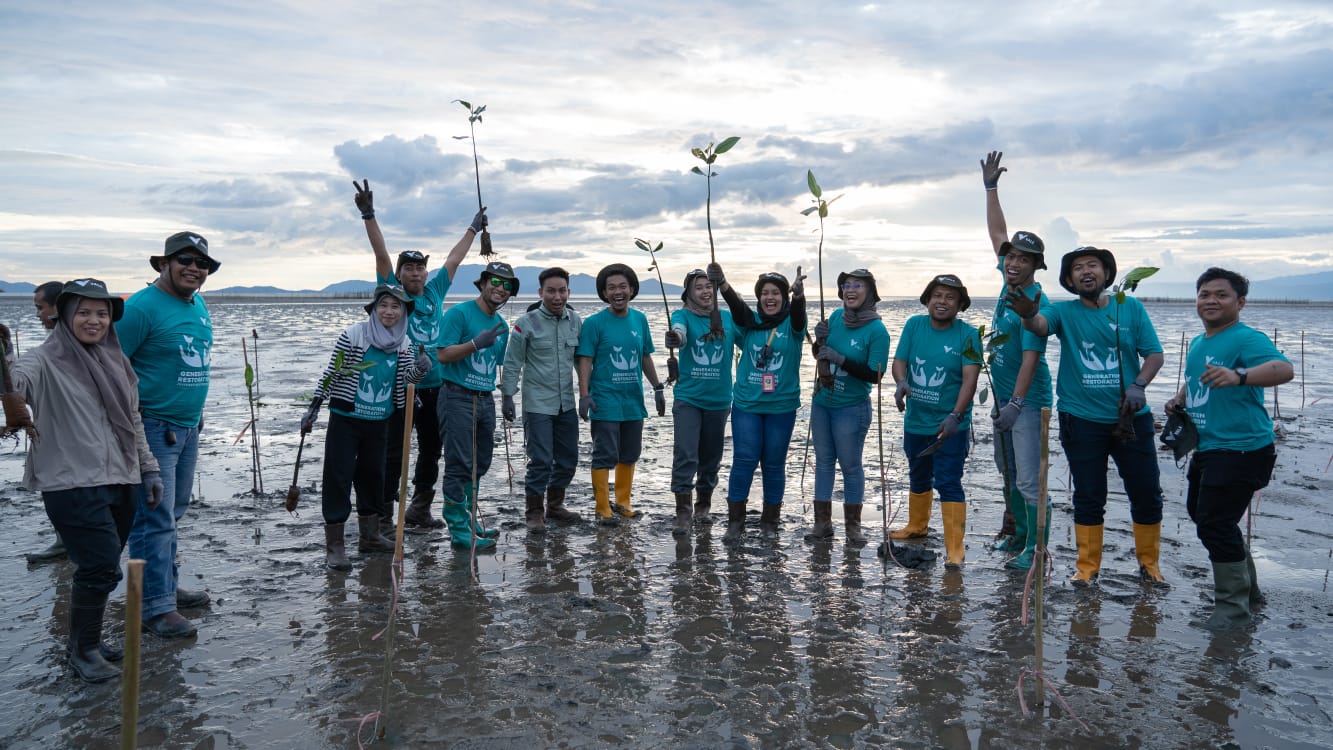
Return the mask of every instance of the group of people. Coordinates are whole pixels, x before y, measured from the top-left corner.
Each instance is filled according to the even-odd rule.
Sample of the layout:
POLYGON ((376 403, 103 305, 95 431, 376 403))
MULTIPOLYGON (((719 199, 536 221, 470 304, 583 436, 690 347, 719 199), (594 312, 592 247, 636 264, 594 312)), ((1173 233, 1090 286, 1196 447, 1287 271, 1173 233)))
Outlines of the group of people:
MULTIPOLYGON (((1075 299, 1052 303, 1035 277, 1046 268, 1044 242, 1031 231, 1008 232, 998 193, 1002 153, 993 152, 981 162, 988 230, 1003 283, 986 338, 958 316, 972 304, 966 285, 952 273, 934 276, 919 298, 926 311, 907 320, 891 353, 875 277, 865 268, 837 276, 838 310, 809 326, 802 274, 763 273, 755 280, 753 307, 731 286, 719 264, 691 271, 660 341, 670 352, 665 380, 654 365, 655 341, 646 316, 630 305, 640 291, 636 271, 618 262, 599 270, 595 290, 606 307, 584 318, 569 306, 569 272, 552 266, 539 274, 539 300, 509 323, 500 313, 521 285, 510 264, 489 260, 475 281, 477 296, 446 308, 444 298, 488 215, 482 207, 432 278, 426 254, 412 250, 389 256, 367 181, 357 185, 356 200, 374 256, 377 284, 363 320, 341 332, 299 429, 312 432, 324 403, 329 405, 322 488, 326 566, 347 571, 345 529, 356 493, 359 551, 392 551, 393 503, 404 502, 407 525, 447 529, 452 545, 493 550, 498 536, 477 514, 477 487, 492 463, 497 425, 493 392, 499 387, 502 419, 517 422, 520 395, 527 464, 523 483, 527 532, 582 520, 565 503, 576 470, 581 420, 590 424, 593 513, 601 525, 634 518, 633 491, 649 397, 658 416, 666 416, 665 386, 674 384, 671 489, 675 499, 674 536, 710 522, 729 419, 733 457, 726 494, 728 545, 742 541, 755 471, 760 472, 759 536, 768 541, 778 536, 788 453, 802 394, 801 363, 808 344, 818 373, 809 410, 816 461, 811 541, 833 538, 834 485, 840 470, 845 538, 863 545, 864 445, 873 418, 872 391, 890 374, 909 468, 908 520, 891 538, 924 539, 938 494, 947 567, 963 564, 967 509, 962 473, 970 447, 974 396, 984 372, 993 391, 994 458, 1004 479, 1005 526, 998 547, 1014 553, 1006 566, 1027 571, 1050 529, 1039 527, 1041 444, 1041 412, 1058 396, 1059 437, 1072 473, 1077 562, 1072 585, 1092 586, 1100 574, 1108 460, 1114 460, 1128 495, 1140 576, 1151 585, 1165 584, 1159 565, 1162 501, 1151 411, 1144 392, 1164 363, 1162 349, 1144 306, 1130 295, 1108 294, 1118 273, 1111 251, 1083 246, 1063 255, 1057 280, 1075 299), (418 438, 410 498, 399 496, 407 413, 418 438), (1043 353, 1052 334, 1060 340, 1060 365, 1054 383, 1043 353), (439 482, 440 518, 432 511, 439 482)), ((199 233, 180 232, 150 261, 158 279, 123 302, 95 278, 39 289, 34 302, 51 335, 12 365, 12 386, 31 408, 35 431, 25 471, 25 486, 41 492, 47 513, 74 566, 68 655, 79 675, 90 682, 113 678, 119 651, 101 640, 102 610, 120 578, 121 550, 145 560, 144 629, 166 639, 191 635, 196 629, 177 609, 207 605, 208 595, 179 587, 176 528, 189 507, 213 342, 209 312, 198 290, 220 265, 199 233)), ((1272 424, 1263 404, 1263 389, 1292 379, 1292 367, 1267 337, 1240 322, 1249 283, 1235 272, 1211 267, 1197 279, 1197 309, 1205 331, 1191 343, 1183 387, 1165 407, 1193 424, 1200 438, 1188 471, 1188 511, 1213 564, 1216 603, 1209 627, 1246 625, 1260 597, 1253 562, 1238 525, 1255 491, 1267 484, 1275 462, 1272 424)))

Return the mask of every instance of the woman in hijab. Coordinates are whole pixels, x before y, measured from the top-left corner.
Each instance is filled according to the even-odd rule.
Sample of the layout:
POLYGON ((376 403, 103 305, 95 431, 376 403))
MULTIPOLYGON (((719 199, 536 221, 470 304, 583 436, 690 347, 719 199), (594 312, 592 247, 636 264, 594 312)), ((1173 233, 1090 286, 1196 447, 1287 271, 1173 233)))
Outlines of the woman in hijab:
POLYGON ((119 676, 121 671, 109 662, 121 659, 122 651, 100 641, 106 600, 121 579, 120 558, 131 528, 141 484, 152 507, 161 501, 162 486, 158 465, 147 445, 139 412, 137 378, 120 345, 112 324, 121 318, 125 304, 96 279, 86 278, 67 283, 56 300, 57 324, 46 341, 15 363, 10 379, 14 389, 31 407, 37 435, 26 457, 24 486, 41 492, 46 512, 63 539, 76 568, 72 579, 67 657, 77 673, 86 682, 102 682, 119 676))
POLYGON ((794 286, 779 272, 761 274, 753 287, 758 304, 753 311, 725 280, 721 289, 736 325, 736 346, 741 350, 733 389, 732 424, 733 459, 727 495, 729 524, 723 542, 742 539, 746 505, 756 467, 762 466, 762 509, 759 528, 764 539, 776 539, 785 487, 787 454, 801 397, 799 375, 803 347, 802 342, 807 326, 803 280, 799 268, 794 286))
POLYGON ((815 358, 830 365, 832 384, 816 390, 811 411, 811 432, 816 454, 814 506, 815 522, 809 537, 816 540, 833 537, 831 514, 835 460, 842 470, 844 489, 844 513, 848 543, 859 544, 866 542, 860 522, 864 491, 863 446, 871 421, 870 389, 885 373, 889 353, 890 337, 875 308, 879 301, 874 276, 867 269, 858 269, 838 275, 838 295, 844 306, 816 325, 815 358))
POLYGON ((330 413, 324 456, 322 506, 326 535, 326 566, 334 570, 351 570, 345 551, 344 528, 351 511, 350 494, 355 486, 359 527, 358 549, 362 552, 392 551, 395 545, 383 536, 381 526, 393 526, 392 513, 384 498, 383 478, 387 442, 401 437, 388 434, 388 421, 396 409, 406 406, 406 384, 420 382, 435 362, 421 350, 414 359, 412 345, 404 335, 415 305, 400 285, 377 285, 372 302, 364 306, 369 319, 352 325, 341 333, 300 428, 303 434, 312 431, 323 401, 329 399, 330 413))

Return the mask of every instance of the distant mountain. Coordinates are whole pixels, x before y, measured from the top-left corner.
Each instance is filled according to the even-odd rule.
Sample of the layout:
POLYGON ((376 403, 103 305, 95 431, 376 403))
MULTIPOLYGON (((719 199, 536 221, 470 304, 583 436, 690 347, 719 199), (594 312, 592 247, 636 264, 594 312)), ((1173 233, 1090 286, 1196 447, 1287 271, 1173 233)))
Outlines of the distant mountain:
MULTIPOLYGON (((272 294, 283 295, 300 294, 325 295, 370 294, 376 285, 370 280, 352 279, 331 284, 317 291, 307 290, 293 291, 270 286, 237 286, 206 290, 209 296, 222 295, 259 295, 272 294)), ((476 292, 473 282, 480 276, 484 266, 477 264, 459 266, 447 299, 457 299, 473 296, 476 292)), ((529 299, 537 297, 538 277, 544 267, 530 266, 519 266, 514 270, 520 284, 520 297, 529 299)), ((596 296, 596 280, 594 275, 575 273, 570 276, 571 294, 578 296, 596 296)), ((660 295, 660 287, 656 279, 648 279, 646 273, 640 276, 640 295, 660 295)), ((674 301, 679 299, 683 287, 667 283, 666 290, 668 297, 674 301)), ((438 274, 438 269, 428 275, 432 279, 438 274)), ((32 292, 33 286, 27 285, 26 291, 32 292)), ((25 291, 14 287, 11 291, 25 291)))
POLYGON ((0 291, 11 294, 20 294, 24 293, 31 294, 35 291, 36 285, 25 282, 11 282, 0 280, 0 291))
MULTIPOLYGON (((1290 300, 1333 301, 1333 270, 1296 276, 1287 276, 1268 279, 1251 279, 1249 300, 1290 300)), ((1194 283, 1188 282, 1160 282, 1150 278, 1142 283, 1137 292, 1140 297, 1163 297, 1192 299, 1195 295, 1194 283)))

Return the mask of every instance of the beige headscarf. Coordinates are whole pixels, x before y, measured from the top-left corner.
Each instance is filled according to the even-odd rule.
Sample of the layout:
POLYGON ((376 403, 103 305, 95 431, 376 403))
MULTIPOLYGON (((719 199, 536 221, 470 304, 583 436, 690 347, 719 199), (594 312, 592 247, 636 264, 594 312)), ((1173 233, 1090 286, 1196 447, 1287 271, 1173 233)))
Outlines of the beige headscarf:
MULTIPOLYGON (((116 442, 125 459, 126 465, 138 466, 137 438, 130 409, 132 397, 137 392, 137 378, 130 362, 121 349, 114 325, 109 326, 106 336, 97 344, 85 345, 78 340, 71 329, 73 318, 81 298, 71 294, 59 307, 57 325, 43 346, 47 348, 49 360, 61 371, 99 395, 116 438, 116 442)), ((103 301, 110 307, 111 301, 103 301)))

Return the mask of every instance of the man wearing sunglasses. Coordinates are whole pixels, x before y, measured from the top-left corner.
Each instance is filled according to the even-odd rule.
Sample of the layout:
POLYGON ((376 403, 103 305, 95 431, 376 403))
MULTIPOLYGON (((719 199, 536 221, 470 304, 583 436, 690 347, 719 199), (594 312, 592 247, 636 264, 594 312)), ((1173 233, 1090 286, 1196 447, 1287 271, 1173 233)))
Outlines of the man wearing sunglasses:
POLYGON ((494 549, 498 531, 485 528, 476 517, 477 489, 492 460, 496 422, 493 392, 497 381, 497 366, 503 363, 508 337, 508 327, 498 311, 519 290, 519 281, 508 263, 489 262, 475 283, 480 294, 473 300, 455 305, 443 314, 436 358, 443 366, 443 384, 437 408, 445 466, 442 488, 444 517, 454 546, 485 550, 494 549))
POLYGON ((213 335, 209 311, 198 291, 221 264, 210 256, 208 241, 198 233, 186 231, 167 237, 163 255, 150 257, 150 265, 160 276, 125 302, 124 315, 115 325, 121 346, 136 372, 144 430, 149 446, 161 467, 162 501, 152 508, 141 491, 128 543, 131 557, 145 560, 142 616, 144 629, 162 638, 185 638, 196 633, 196 626, 178 612, 178 608, 200 607, 210 602, 207 593, 179 588, 177 566, 178 526, 189 506, 198 454, 198 438, 203 422, 203 409, 209 386, 213 335))

